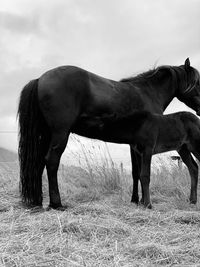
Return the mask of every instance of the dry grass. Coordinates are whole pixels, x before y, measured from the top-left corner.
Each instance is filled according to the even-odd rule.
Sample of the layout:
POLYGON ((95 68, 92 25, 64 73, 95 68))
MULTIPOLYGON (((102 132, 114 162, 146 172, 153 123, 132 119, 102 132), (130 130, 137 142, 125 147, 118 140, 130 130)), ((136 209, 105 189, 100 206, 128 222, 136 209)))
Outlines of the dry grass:
MULTIPOLYGON (((176 168, 170 173, 163 167, 161 174, 152 174, 151 191, 153 210, 148 210, 130 203, 132 181, 129 173, 115 166, 108 154, 106 160, 99 164, 93 164, 88 159, 88 165, 83 169, 77 167, 61 168, 59 174, 59 179, 63 203, 69 206, 65 211, 28 210, 22 207, 19 202, 18 185, 18 170, 13 168, 9 167, 0 174, 0 230, 0 266, 12 267, 17 266, 31 267, 36 266, 42 267, 47 266, 89 266, 93 267, 100 266, 200 266, 200 204, 190 205, 188 201, 190 180, 187 172, 184 168, 181 172, 176 168)), ((48 199, 46 178, 44 176, 44 205, 48 204, 48 199)))

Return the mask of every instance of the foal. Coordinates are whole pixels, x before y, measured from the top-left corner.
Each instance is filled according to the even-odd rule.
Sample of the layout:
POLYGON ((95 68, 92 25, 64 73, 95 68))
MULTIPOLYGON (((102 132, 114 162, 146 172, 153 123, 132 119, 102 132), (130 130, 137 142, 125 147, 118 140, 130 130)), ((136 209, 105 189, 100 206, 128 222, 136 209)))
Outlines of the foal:
MULTIPOLYGON (((102 117, 95 117, 91 118, 84 115, 80 120, 80 123, 84 121, 84 127, 86 124, 86 130, 90 129, 96 137, 101 136, 101 140, 110 140, 112 142, 130 144, 138 153, 141 157, 141 167, 140 178, 142 190, 142 201, 145 207, 151 208, 149 189, 150 179, 151 159, 153 154, 165 152, 173 150, 177 150, 183 161, 188 167, 191 178, 191 185, 190 202, 194 204, 197 202, 198 166, 192 157, 190 151, 200 161, 200 121, 196 116, 189 112, 179 112, 167 115, 163 115, 153 114, 147 111, 137 111, 125 117, 116 117, 115 115, 102 117)), ((135 196, 133 195, 139 192, 133 192, 132 200, 135 196)))

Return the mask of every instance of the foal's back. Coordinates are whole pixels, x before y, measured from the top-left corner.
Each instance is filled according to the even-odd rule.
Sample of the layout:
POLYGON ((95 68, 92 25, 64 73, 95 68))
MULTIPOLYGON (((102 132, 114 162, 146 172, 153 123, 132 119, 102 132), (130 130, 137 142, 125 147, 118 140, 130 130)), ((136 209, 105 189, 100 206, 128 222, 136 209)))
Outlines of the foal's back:
POLYGON ((196 149, 200 148, 200 121, 198 117, 193 114, 189 112, 180 112, 180 118, 184 126, 186 133, 187 131, 188 143, 188 147, 190 151, 196 151, 196 149))
POLYGON ((171 150, 178 150, 185 143, 188 147, 190 151, 194 145, 200 140, 200 120, 193 114, 189 112, 178 112, 173 114, 163 115, 153 115, 156 124, 159 129, 159 133, 156 144, 155 153, 159 153, 171 150))

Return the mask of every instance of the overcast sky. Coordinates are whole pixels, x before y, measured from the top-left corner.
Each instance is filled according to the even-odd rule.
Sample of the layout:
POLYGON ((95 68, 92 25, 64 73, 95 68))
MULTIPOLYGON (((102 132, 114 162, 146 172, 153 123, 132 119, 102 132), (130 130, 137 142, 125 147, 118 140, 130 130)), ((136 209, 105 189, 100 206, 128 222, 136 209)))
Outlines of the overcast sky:
MULTIPOLYGON (((70 64, 79 66, 103 76, 117 80, 124 77, 142 72, 158 65, 181 65, 186 58, 190 57, 191 65, 200 69, 200 0, 194 0, 33 0, 1 0, 0 9, 0 114, 0 131, 17 131, 16 114, 19 94, 23 86, 31 79, 36 78, 46 71, 56 66, 70 64)), ((0 133, 0 146, 15 150, 17 146, 17 133, 0 133)), ((166 111, 170 112, 186 109, 186 107, 176 100, 166 111)))

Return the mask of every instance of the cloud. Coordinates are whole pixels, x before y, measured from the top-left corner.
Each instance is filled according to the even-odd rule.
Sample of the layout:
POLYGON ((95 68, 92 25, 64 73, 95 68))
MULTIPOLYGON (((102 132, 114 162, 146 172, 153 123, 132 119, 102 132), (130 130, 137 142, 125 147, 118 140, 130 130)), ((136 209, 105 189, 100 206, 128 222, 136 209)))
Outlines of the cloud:
MULTIPOLYGON (((29 80, 37 77, 46 71, 59 65, 77 65, 100 75, 117 80, 121 78, 136 74, 152 68, 156 62, 158 66, 164 64, 175 65, 182 64, 189 55, 192 66, 200 67, 200 56, 199 52, 200 42, 199 34, 200 30, 200 0, 170 0, 166 1, 158 0, 108 0, 95 1, 89 0, 33 0, 2 0, 0 8, 0 28, 1 32, 0 45, 0 95, 0 125, 4 125, 7 120, 7 116, 15 117, 19 95, 22 88, 29 80)), ((175 99, 168 110, 171 112, 178 109, 182 110, 187 108, 175 99)), ((15 119, 8 124, 16 127, 15 119)))
MULTIPOLYGON (((143 0, 139 1, 132 1, 128 0, 125 2, 120 0, 100 1, 79 0, 75 1, 68 0, 64 1, 22 1, 17 0, 19 4, 14 8, 18 11, 16 17, 19 18, 20 11, 25 14, 20 14, 21 21, 28 19, 27 25, 23 31, 22 22, 16 24, 16 29, 12 22, 9 30, 17 31, 21 34, 27 32, 21 40, 18 50, 21 50, 17 59, 26 65, 28 60, 33 65, 42 65, 47 67, 51 67, 61 64, 75 64, 91 70, 105 76, 117 79, 130 74, 153 66, 156 61, 160 64, 180 64, 188 56, 195 55, 199 47, 200 40, 197 35, 200 31, 199 24, 199 14, 200 6, 198 1, 193 0, 189 1, 177 0, 162 1, 158 0, 150 1, 143 0), (34 33, 34 36, 29 37, 29 31, 34 33)), ((10 37, 10 43, 13 43, 13 37, 10 37)), ((11 22, 16 20, 11 18, 11 22)))
POLYGON ((40 28, 38 19, 36 16, 32 17, 24 16, 16 14, 5 12, 0 11, 0 27, 13 33, 22 34, 32 34, 37 32, 38 33, 40 28))
POLYGON ((197 35, 200 31, 199 20, 199 14, 200 6, 197 1, 168 1, 167 3, 163 1, 125 1, 114 1, 69 1, 53 7, 49 5, 44 16, 40 19, 46 38, 44 55, 43 59, 54 58, 57 64, 65 63, 76 64, 100 73, 109 77, 118 78, 128 73, 146 69, 154 65, 155 61, 159 59, 159 64, 181 64, 187 56, 194 56, 199 49, 200 40, 197 35))

